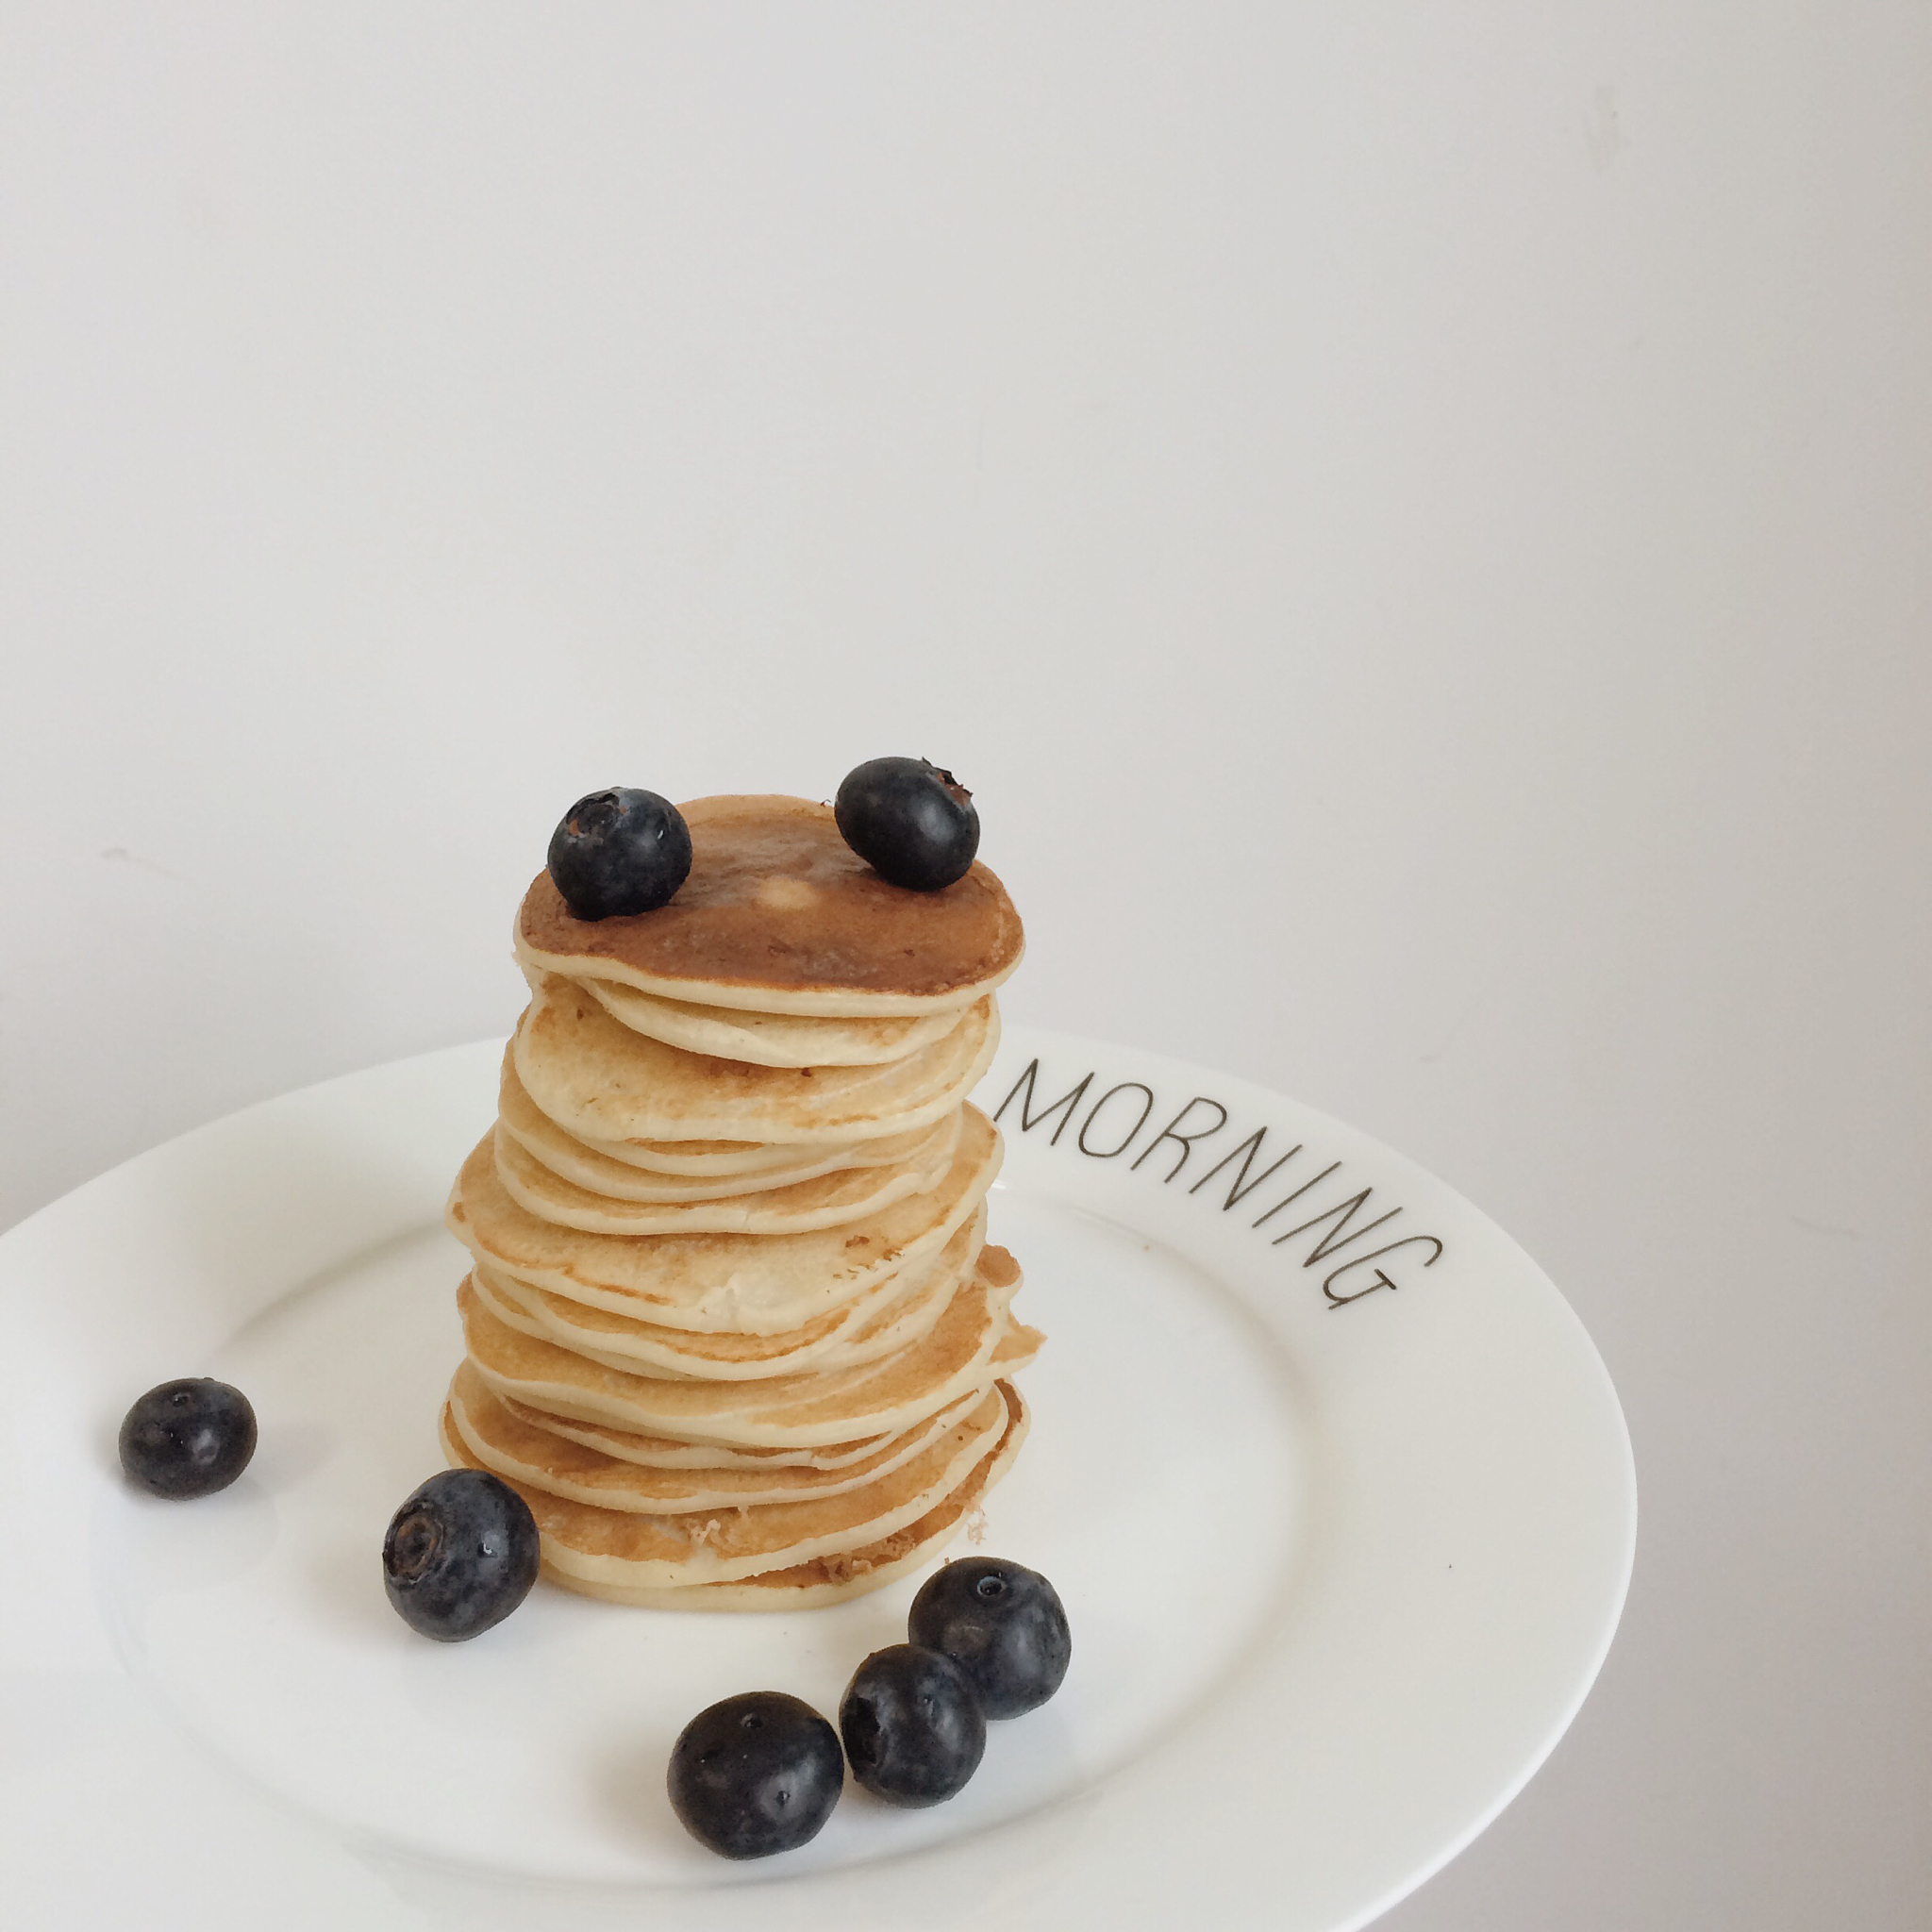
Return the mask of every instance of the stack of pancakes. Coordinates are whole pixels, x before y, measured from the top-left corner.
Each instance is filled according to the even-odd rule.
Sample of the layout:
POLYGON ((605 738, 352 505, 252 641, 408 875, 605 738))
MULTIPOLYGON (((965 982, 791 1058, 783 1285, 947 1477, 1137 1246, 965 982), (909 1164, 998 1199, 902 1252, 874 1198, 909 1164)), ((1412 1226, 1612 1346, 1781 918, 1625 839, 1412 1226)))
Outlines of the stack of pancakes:
POLYGON ((917 1566, 949 1539, 1016 1455, 1027 1420, 1010 1377, 1042 1340, 1009 1314, 1020 1274, 1007 1251, 986 1244, 985 1199, 1001 1159, 998 1130, 965 1099, 990 1064, 999 1033, 992 991, 1019 963, 1023 930, 1002 886, 981 864, 941 892, 916 892, 884 883, 845 846, 827 807, 784 797, 720 797, 684 806, 694 855, 690 877, 666 908, 591 923, 574 918, 545 873, 524 899, 514 944, 533 994, 504 1058, 497 1124, 462 1166, 447 1218, 475 1263, 458 1293, 466 1346, 441 1421, 447 1457, 509 1481, 536 1514, 545 1573, 568 1588, 623 1602, 681 1607, 781 1608, 855 1596, 917 1566))

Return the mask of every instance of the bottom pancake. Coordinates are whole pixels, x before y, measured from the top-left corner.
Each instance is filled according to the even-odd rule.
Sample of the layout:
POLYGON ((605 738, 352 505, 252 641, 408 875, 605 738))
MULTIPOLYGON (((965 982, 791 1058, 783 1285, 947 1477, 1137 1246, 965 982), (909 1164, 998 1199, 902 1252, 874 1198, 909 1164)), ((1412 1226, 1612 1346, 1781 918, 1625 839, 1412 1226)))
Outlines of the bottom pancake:
MULTIPOLYGON (((545 1576, 576 1592, 640 1607, 731 1611, 777 1610, 830 1605, 876 1590, 921 1565, 947 1543, 1014 1459, 1028 1426, 1025 1405, 1011 1383, 999 1380, 993 1388, 1008 1411, 1005 1425, 991 1449, 920 1514, 850 1549, 828 1551, 763 1571, 676 1585, 658 1581, 663 1567, 655 1563, 637 1564, 628 1577, 622 1562, 575 1550, 552 1532, 558 1520, 557 1500, 532 1492, 525 1497, 538 1515, 545 1576)), ((453 1466, 481 1467, 456 1433, 445 1409, 441 1426, 444 1449, 453 1466)), ((613 1514, 564 1504, 580 1518, 613 1514)))

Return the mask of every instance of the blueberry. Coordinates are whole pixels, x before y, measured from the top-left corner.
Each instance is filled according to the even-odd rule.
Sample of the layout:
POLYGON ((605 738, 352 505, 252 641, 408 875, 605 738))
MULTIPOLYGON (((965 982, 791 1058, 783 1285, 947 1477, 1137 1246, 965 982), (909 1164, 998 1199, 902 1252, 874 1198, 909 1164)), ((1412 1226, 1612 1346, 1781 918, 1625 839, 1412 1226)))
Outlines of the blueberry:
POLYGON ((943 1652, 964 1670, 988 1718, 1002 1719, 1019 1715, 1049 1700, 1063 1680, 1071 1659, 1071 1636, 1065 1610, 1051 1583, 1041 1574, 1010 1561, 973 1557, 949 1563, 928 1579, 915 1597, 908 1624, 911 1641, 943 1652))
POLYGON ((980 1762, 986 1742, 986 1722, 972 1684, 958 1665, 938 1651, 908 1642, 874 1652, 863 1661, 844 1694, 840 1710, 841 1734, 856 1780, 880 1798, 903 1807, 924 1807, 948 1799, 964 1787, 980 1762))
POLYGON ((829 1817, 842 1790, 843 1762, 838 1738, 830 1724, 808 1704, 784 1692, 746 1692, 708 1707, 686 1725, 673 1748, 666 1780, 671 1803, 680 1821, 702 1844, 724 1857, 742 1860, 793 1849, 814 1838, 829 1817))
POLYGON ((677 808, 655 792, 618 786, 578 799, 556 828, 547 850, 548 873, 574 916, 588 921, 645 912, 666 905, 688 877, 693 858, 689 830, 677 808))
POLYGON ((231 1484, 248 1465, 258 1442, 257 1419, 248 1399, 231 1386, 208 1378, 186 1378, 159 1385, 142 1396, 128 1410, 119 1432, 119 1456, 126 1476, 153 1494, 171 1499, 189 1499, 215 1492, 231 1484))
POLYGON ((534 1517, 523 1498, 497 1475, 466 1468, 441 1472, 422 1484, 402 1505, 390 1524, 383 1547, 383 1572, 390 1601, 411 1628, 441 1641, 458 1641, 476 1636, 505 1619, 528 1594, 539 1572, 540 1540, 534 1517))
POLYGON ((838 828, 850 848, 888 882, 920 891, 937 891, 960 879, 971 866, 979 843, 979 821, 969 791, 948 773, 921 758, 881 758, 863 763, 848 774, 839 789, 834 808, 838 828))

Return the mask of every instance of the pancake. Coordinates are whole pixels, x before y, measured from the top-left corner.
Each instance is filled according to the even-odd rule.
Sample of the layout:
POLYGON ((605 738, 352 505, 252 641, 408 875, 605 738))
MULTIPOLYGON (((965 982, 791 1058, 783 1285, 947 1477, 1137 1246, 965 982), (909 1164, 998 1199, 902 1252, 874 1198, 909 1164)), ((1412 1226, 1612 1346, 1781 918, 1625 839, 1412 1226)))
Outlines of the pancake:
POLYGON ((510 1326, 492 1313, 469 1277, 458 1291, 466 1351, 492 1390, 541 1413, 580 1419, 652 1435, 776 1448, 842 1442, 900 1431, 1031 1357, 1042 1338, 1010 1320, 1008 1309, 1018 1279, 996 1289, 982 1270, 953 1297, 930 1332, 894 1353, 860 1366, 746 1382, 652 1378, 617 1369, 510 1326))
POLYGON ((846 846, 828 806, 782 796, 722 796, 697 800, 681 807, 692 841, 692 870, 672 902, 653 911, 590 922, 572 916, 547 873, 540 874, 524 899, 515 928, 519 959, 536 970, 612 980, 663 999, 758 1012, 834 1018, 897 1018, 970 1005, 1003 982, 1018 965, 1024 941, 1018 915, 994 874, 976 861, 962 879, 937 892, 919 892, 886 883, 846 846))
POLYGON ((1002 886, 983 865, 936 894, 890 886, 845 846, 827 806, 780 797, 716 797, 685 808, 694 864, 673 902, 650 913, 589 923, 571 916, 545 873, 525 895, 513 943, 532 996, 504 1053, 496 1121, 456 1176, 445 1217, 474 1264, 457 1292, 464 1351, 441 1412, 439 1433, 451 1464, 491 1471, 523 1493, 541 1527, 542 1573, 569 1589, 625 1604, 739 1610, 805 1607, 854 1597, 916 1569, 958 1532, 1024 1439, 1027 1412, 1009 1380, 1043 1341, 1010 1312, 1021 1273, 1009 1253, 987 1242, 987 1201, 1003 1152, 996 1125, 968 1101, 999 1043, 994 991, 1018 964, 1024 937, 1002 886))
POLYGON ((559 1227, 529 1214, 502 1187, 488 1141, 474 1151, 459 1174, 445 1217, 452 1233, 476 1255, 517 1281, 639 1319, 698 1331, 772 1335, 794 1329, 864 1292, 884 1277, 937 1254, 979 1207, 998 1169, 1001 1140, 986 1115, 968 1107, 952 1167, 939 1187, 842 1228, 791 1234, 610 1235, 559 1227))
MULTIPOLYGON (((522 1086, 507 1050, 500 1078, 497 1124, 553 1173, 592 1192, 627 1200, 674 1202, 717 1199, 790 1187, 828 1174, 890 1165, 913 1157, 935 1128, 858 1141, 771 1145, 731 1142, 610 1143, 587 1141, 570 1134, 537 1108, 522 1086), (665 1168, 666 1159, 688 1169, 665 1168), (726 1170, 725 1160, 742 1163, 726 1170)), ((957 1110, 938 1124, 957 1120, 957 1110)))
POLYGON ((479 1263, 469 1277, 480 1301, 494 1318, 524 1335, 566 1349, 606 1368, 653 1380, 749 1383, 858 1366, 893 1353, 930 1332, 974 1271, 970 1262, 965 1268, 936 1267, 920 1274, 911 1291, 895 1292, 896 1282, 860 1307, 859 1319, 841 1323, 830 1335, 779 1355, 685 1354, 659 1345, 659 1337, 677 1338, 678 1331, 658 1330, 524 1287, 479 1263))
MULTIPOLYGON (((882 1151, 911 1142, 920 1129, 911 1134, 856 1142, 772 1143, 709 1140, 605 1141, 573 1136, 596 1153, 656 1174, 700 1179, 755 1177, 791 1167, 825 1172, 813 1164, 839 1152, 841 1165, 864 1165, 898 1157, 882 1151)), ((811 1177, 808 1172, 786 1174, 787 1179, 811 1177)))
POLYGON ((840 1555, 758 1574, 739 1582, 699 1585, 665 1591, 624 1586, 564 1573, 546 1561, 542 1574, 564 1587, 600 1599, 638 1607, 697 1610, 763 1611, 818 1607, 850 1600, 913 1573, 945 1548, 982 1502, 986 1491, 1007 1473, 1027 1433, 1028 1415, 1024 1402, 1014 1386, 1003 1381, 994 1385, 1009 1409, 1008 1427, 992 1453, 958 1490, 926 1515, 891 1536, 840 1555))
MULTIPOLYGON (((495 1391, 497 1400, 509 1413, 551 1432, 614 1457, 654 1468, 676 1470, 803 1468, 832 1470, 847 1467, 887 1450, 899 1436, 884 1434, 846 1443, 774 1448, 681 1441, 635 1432, 539 1411, 495 1391)), ((938 1414, 962 1413, 980 1398, 975 1389, 938 1414)), ((935 1418, 928 1418, 914 1428, 926 1428, 935 1418)))
MULTIPOLYGON (((891 1471, 835 1494, 706 1512, 654 1513, 604 1507, 557 1495, 545 1487, 506 1475, 531 1507, 551 1561, 559 1571, 633 1587, 667 1588, 732 1580, 865 1544, 918 1520, 965 1481, 991 1452, 1004 1426, 1003 1403, 989 1391, 989 1399, 891 1471)), ((489 1465, 490 1457, 462 1436, 447 1405, 442 1427, 475 1459, 489 1465)))
POLYGON ((615 1018, 633 1030, 691 1053, 774 1068, 874 1065, 897 1060, 936 1041, 958 1024, 964 1008, 956 1008, 901 1018, 818 1018, 744 1010, 661 998, 617 981, 588 975, 575 978, 615 1018))
POLYGON ((631 1031, 575 982, 551 974, 541 980, 515 1032, 511 1050, 517 1076, 538 1108, 572 1134, 599 1142, 714 1140, 773 1143, 866 1140, 933 1124, 967 1096, 990 1064, 998 1041, 997 1014, 990 998, 974 1004, 948 1034, 890 1066, 785 1068, 754 1066, 695 1055, 631 1031))
POLYGON ((963 1400, 889 1441, 872 1455, 835 1469, 775 1465, 749 1468, 663 1469, 617 1458, 559 1435, 500 1403, 470 1363, 459 1366, 448 1397, 451 1424, 470 1457, 520 1489, 534 1488, 569 1501, 632 1513, 675 1515, 706 1510, 739 1510, 833 1497, 890 1475, 962 1426, 990 1445, 1006 1424, 1004 1406, 991 1391, 963 1400))
MULTIPOLYGON (((985 1222, 984 1211, 958 1229, 937 1257, 885 1279, 875 1289, 798 1330, 771 1337, 695 1333, 641 1322, 526 1286, 478 1261, 472 1272, 477 1291, 491 1312, 513 1327, 630 1374, 678 1379, 754 1380, 872 1360, 924 1334, 935 1324, 953 1295, 981 1264, 985 1222)), ((993 1249, 986 1265, 996 1283, 1002 1262, 1011 1265, 1004 1250, 993 1249)))
MULTIPOLYGON (((720 1512, 666 1516, 600 1507, 557 1496, 534 1486, 513 1482, 537 1519, 546 1570, 568 1587, 600 1586, 630 1592, 727 1583, 823 1562, 832 1575, 872 1574, 867 1552, 939 1513, 949 1498, 970 1491, 952 1520, 958 1521, 984 1491, 991 1468, 1024 1420, 1024 1412, 1002 1388, 979 1409, 886 1475, 836 1495, 720 1512)), ((441 1423, 445 1453, 457 1466, 483 1466, 461 1437, 447 1404, 441 1423)))
POLYGON ((554 1224, 609 1234, 793 1233, 841 1226, 865 1219, 911 1195, 932 1192, 951 1169, 960 1131, 960 1111, 956 1109, 927 1130, 906 1158, 892 1165, 850 1170, 747 1194, 684 1202, 641 1201, 588 1190, 554 1173, 499 1124, 491 1139, 491 1157, 504 1190, 525 1210, 554 1224))

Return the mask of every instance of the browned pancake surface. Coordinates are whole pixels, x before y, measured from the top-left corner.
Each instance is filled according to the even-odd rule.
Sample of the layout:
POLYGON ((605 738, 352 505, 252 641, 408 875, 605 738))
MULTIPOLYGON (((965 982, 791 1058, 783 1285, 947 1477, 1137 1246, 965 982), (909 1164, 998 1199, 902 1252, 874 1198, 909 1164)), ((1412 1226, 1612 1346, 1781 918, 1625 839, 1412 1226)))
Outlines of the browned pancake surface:
POLYGON ((1021 922, 997 876, 976 861, 964 878, 938 892, 916 891, 886 883, 846 846, 828 806, 784 796, 720 796, 682 806, 694 849, 691 872, 670 905, 650 912, 587 923, 572 916, 547 873, 540 874, 525 897, 518 928, 528 947, 594 972, 600 961, 655 979, 795 992, 846 991, 895 998, 939 999, 995 981, 1012 969, 1024 945, 1021 922))
MULTIPOLYGON (((921 1519, 866 1545, 728 1583, 697 1583, 673 1589, 629 1588, 569 1574, 545 1557, 542 1574, 565 1588, 611 1601, 661 1607, 741 1611, 776 1610, 835 1603, 880 1588, 921 1565, 947 1543, 1010 1465, 1027 1431, 1026 1407, 1013 1385, 1003 1380, 994 1386, 1008 1407, 1008 1424, 993 1452, 959 1488, 921 1519)), ((461 1443, 445 1429, 445 1446, 456 1463, 471 1462, 461 1443)))

